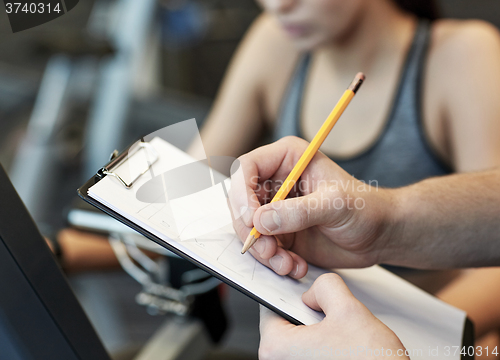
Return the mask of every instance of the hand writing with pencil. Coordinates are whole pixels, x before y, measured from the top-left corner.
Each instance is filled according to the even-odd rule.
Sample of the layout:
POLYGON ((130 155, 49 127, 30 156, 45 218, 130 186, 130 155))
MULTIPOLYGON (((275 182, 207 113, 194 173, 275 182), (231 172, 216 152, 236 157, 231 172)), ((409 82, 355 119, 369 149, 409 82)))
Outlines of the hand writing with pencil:
POLYGON ((357 180, 320 152, 315 155, 286 200, 270 203, 269 202, 307 146, 307 141, 294 137, 287 137, 267 146, 261 147, 239 158, 241 168, 232 178, 230 197, 232 209, 240 209, 241 216, 235 219, 234 227, 240 239, 245 239, 254 226, 262 235, 249 251, 255 258, 281 275, 302 278, 307 272, 307 262, 325 268, 359 268, 381 263, 425 269, 442 269, 498 265, 500 256, 498 249, 499 171, 454 175, 428 179, 400 189, 387 189, 374 187, 357 180), (474 246, 476 239, 481 237, 482 247, 474 246))
POLYGON ((388 210, 394 207, 393 200, 390 192, 370 186, 353 178, 323 154, 318 152, 303 173, 299 181, 294 187, 286 200, 268 204, 308 145, 307 141, 293 137, 288 137, 269 145, 255 150, 239 158, 242 176, 233 176, 230 198, 233 209, 240 209, 240 216, 234 221, 234 227, 240 239, 245 239, 254 226, 262 235, 249 251, 255 258, 281 275, 288 275, 295 278, 302 278, 307 272, 307 262, 324 268, 347 267, 364 267, 379 263, 387 241, 391 236, 392 227, 387 226, 388 210))

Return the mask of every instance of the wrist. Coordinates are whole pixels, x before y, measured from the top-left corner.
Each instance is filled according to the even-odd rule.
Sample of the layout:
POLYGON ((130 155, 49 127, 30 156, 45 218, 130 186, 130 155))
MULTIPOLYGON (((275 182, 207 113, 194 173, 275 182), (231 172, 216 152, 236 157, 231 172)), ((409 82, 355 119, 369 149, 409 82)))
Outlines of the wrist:
POLYGON ((404 236, 404 232, 406 220, 406 213, 405 209, 407 205, 407 195, 404 189, 379 189, 381 197, 379 201, 382 205, 380 210, 381 216, 380 220, 382 231, 379 241, 379 255, 378 264, 404 265, 406 258, 406 253, 407 247, 403 244, 404 236))

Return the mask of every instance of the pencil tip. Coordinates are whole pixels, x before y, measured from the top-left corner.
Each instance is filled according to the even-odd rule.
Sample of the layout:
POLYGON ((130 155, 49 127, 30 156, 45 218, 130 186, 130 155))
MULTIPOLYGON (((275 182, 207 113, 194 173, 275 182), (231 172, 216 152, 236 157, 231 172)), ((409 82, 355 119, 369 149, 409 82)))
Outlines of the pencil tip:
POLYGON ((256 239, 253 234, 249 234, 249 235, 245 241, 244 244, 243 248, 241 252, 243 254, 245 254, 249 249, 255 243, 256 239))

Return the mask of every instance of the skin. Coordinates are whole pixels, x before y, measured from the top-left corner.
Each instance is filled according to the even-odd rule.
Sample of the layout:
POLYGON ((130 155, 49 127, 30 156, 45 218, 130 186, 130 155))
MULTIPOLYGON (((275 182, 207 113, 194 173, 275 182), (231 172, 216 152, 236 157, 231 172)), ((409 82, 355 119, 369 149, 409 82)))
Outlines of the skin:
MULTIPOLYGON (((92 233, 68 228, 61 231, 57 235, 62 254, 61 265, 66 273, 75 273, 87 271, 94 271, 119 269, 120 265, 110 244, 107 236, 92 233)), ((160 255, 147 251, 144 252, 151 258, 156 258, 160 255)), ((47 242, 53 251, 50 241, 47 242)))
POLYGON ((335 274, 325 274, 318 278, 310 289, 304 293, 302 298, 305 304, 318 311, 324 311, 326 318, 321 322, 311 326, 295 326, 262 306, 260 323, 261 341, 259 352, 259 359, 263 360, 270 359, 275 360, 299 357, 301 352, 303 357, 312 358, 310 353, 308 357, 305 352, 309 349, 321 350, 332 349, 329 355, 324 353, 318 358, 339 357, 335 352, 345 350, 342 354, 342 359, 377 359, 381 357, 360 350, 358 354, 349 352, 349 349, 356 349, 360 346, 364 346, 368 349, 384 349, 384 355, 397 359, 409 359, 404 353, 405 348, 395 334, 381 322, 361 303, 354 297, 340 277, 335 274), (329 335, 325 341, 325 334, 329 335))
POLYGON ((462 278, 457 281, 450 284, 438 294, 438 297, 445 301, 450 303, 459 308, 466 310, 469 318, 474 322, 476 337, 480 338, 485 336, 494 328, 498 334, 498 324, 500 324, 500 309, 498 306, 498 300, 500 297, 500 287, 498 286, 500 279, 500 268, 483 268, 473 271, 469 271, 464 274, 462 278), (491 309, 485 313, 484 309, 491 309), (478 298, 477 294, 483 295, 478 298), (467 288, 467 292, 462 290, 467 288))
MULTIPOLYGON (((430 179, 399 189, 372 188, 350 176, 322 153, 317 153, 301 178, 301 182, 286 200, 273 203, 267 203, 308 145, 306 141, 294 137, 287 137, 273 144, 259 148, 241 157, 239 170, 233 175, 230 199, 232 209, 244 209, 242 216, 235 218, 234 227, 240 238, 245 239, 254 225, 263 235, 250 251, 254 257, 280 274, 301 279, 307 272, 307 262, 328 268, 343 267, 363 267, 381 263, 428 269, 486 266, 498 266, 500 262, 500 221, 500 170, 454 175, 430 179), (327 208, 337 200, 342 200, 343 207, 327 208), (362 199, 364 205, 356 209, 354 199, 362 199), (329 186, 332 184, 356 184, 345 186, 329 186)), ((439 294, 442 299, 466 311, 476 325, 477 344, 494 348, 497 344, 500 319, 498 305, 498 281, 500 274, 498 268, 469 271, 464 277, 451 284, 439 294)), ((316 327, 297 327, 278 317, 265 315, 261 319, 261 347, 265 358, 285 358, 291 346, 319 348, 330 345, 337 330, 321 323, 328 331, 315 331, 316 327)), ((314 282, 315 296, 332 296, 343 291, 345 285, 339 279, 334 283, 314 282)), ((371 338, 368 334, 347 333, 346 338, 335 345, 365 342, 371 338)), ((364 309, 355 307, 348 315, 366 317, 367 329, 378 329, 364 309)), ((341 307, 335 307, 333 324, 351 324, 341 307)), ((393 344, 397 339, 394 334, 384 331, 385 342, 393 344)), ((303 302, 318 310, 328 311, 325 305, 314 307, 310 305, 310 298, 306 295, 303 302)), ((348 303, 355 301, 348 296, 343 300, 348 303)), ((384 339, 379 339, 379 346, 384 343, 384 339)))
POLYGON ((61 248, 62 255, 62 265, 66 272, 71 273, 85 271, 119 268, 119 263, 108 241, 108 238, 104 236, 72 229, 65 229, 58 233, 58 241, 61 248))
POLYGON ((289 199, 265 205, 278 189, 301 155, 308 145, 307 141, 294 137, 287 137, 273 144, 259 148, 239 158, 240 167, 237 173, 232 176, 232 184, 230 192, 230 201, 233 209, 245 210, 241 217, 235 217, 234 227, 240 239, 246 239, 253 226, 263 235, 249 251, 260 261, 274 269, 280 275, 290 275, 295 278, 302 278, 307 272, 307 262, 326 268, 366 267, 378 263, 381 255, 372 245, 375 239, 382 243, 386 229, 383 225, 384 213, 392 206, 392 198, 379 195, 348 174, 322 153, 316 155, 301 176, 301 184, 289 194, 289 199), (349 192, 353 185, 367 190, 371 205, 359 212, 349 212, 348 207, 355 207, 355 199, 359 194, 349 192), (347 184, 348 191, 344 193, 342 184, 347 184), (340 179, 338 183, 331 183, 330 179, 340 179), (322 209, 329 206, 330 211, 322 209))
POLYGON ((307 262, 327 268, 365 267, 380 263, 426 269, 492 266, 500 264, 500 223, 497 218, 500 213, 500 171, 496 170, 428 179, 413 185, 397 189, 375 188, 356 180, 323 154, 318 152, 302 175, 300 183, 286 200, 273 203, 266 203, 278 188, 307 146, 307 141, 294 137, 286 137, 272 144, 257 149, 239 158, 240 168, 233 176, 229 199, 234 210, 245 208, 245 214, 235 219, 234 228, 240 238, 245 239, 254 225, 263 236, 259 237, 260 246, 250 250, 256 258, 280 274, 300 278, 307 273, 307 262), (269 260, 277 255, 281 263, 269 260), (479 247, 475 242, 477 238, 482 242, 479 247))

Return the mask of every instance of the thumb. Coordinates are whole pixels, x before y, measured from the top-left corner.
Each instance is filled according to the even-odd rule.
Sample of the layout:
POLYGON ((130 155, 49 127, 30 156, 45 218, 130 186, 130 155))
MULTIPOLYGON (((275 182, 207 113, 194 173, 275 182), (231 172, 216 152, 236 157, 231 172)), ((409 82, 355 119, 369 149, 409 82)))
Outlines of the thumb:
POLYGON ((317 278, 309 290, 304 293, 302 297, 303 302, 312 309, 318 311, 323 311, 327 315, 334 312, 343 311, 350 304, 354 301, 357 301, 345 283, 339 275, 334 273, 326 273, 317 278))
POLYGON ((255 227, 261 234, 270 235, 292 233, 300 231, 316 225, 326 225, 334 222, 341 222, 338 217, 347 216, 338 212, 345 212, 345 209, 341 210, 337 210, 332 207, 332 200, 319 192, 315 192, 306 196, 291 198, 262 206, 254 213, 253 222, 255 227))

